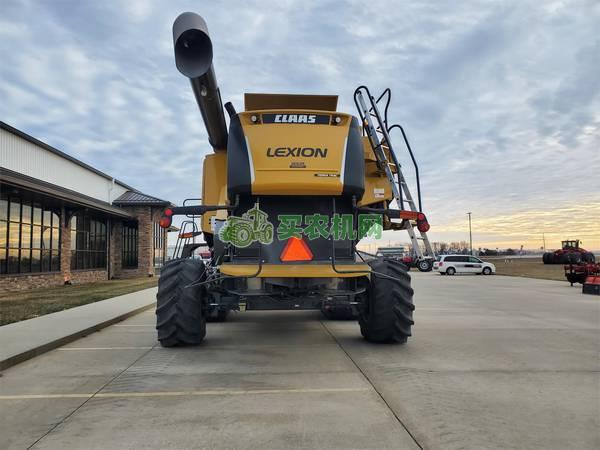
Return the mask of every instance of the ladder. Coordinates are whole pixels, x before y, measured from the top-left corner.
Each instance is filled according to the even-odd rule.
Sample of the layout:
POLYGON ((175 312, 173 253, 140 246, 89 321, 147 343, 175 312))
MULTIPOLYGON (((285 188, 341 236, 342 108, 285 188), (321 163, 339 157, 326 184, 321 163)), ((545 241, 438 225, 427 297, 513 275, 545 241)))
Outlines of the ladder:
MULTIPOLYGON (((404 203, 406 203, 411 211, 422 212, 421 194, 418 167, 411 148, 403 128, 397 124, 388 127, 388 110, 391 99, 391 91, 388 87, 376 100, 366 86, 359 86, 354 93, 354 99, 363 127, 363 131, 367 136, 375 154, 377 162, 377 167, 385 173, 392 188, 393 195, 400 209, 404 211, 404 203), (418 207, 411 193, 396 156, 389 134, 394 129, 400 129, 406 146, 415 167, 417 185, 418 207), (385 100, 384 115, 382 116, 377 105, 385 100), (397 178, 392 172, 391 164, 395 165, 397 178), (389 161, 386 152, 390 155, 393 161, 389 161)), ((436 257, 426 232, 417 231, 419 235, 415 232, 415 224, 407 220, 404 226, 408 233, 412 243, 413 251, 417 257, 417 262, 436 257), (419 241, 423 241, 424 251, 419 244, 419 241)))

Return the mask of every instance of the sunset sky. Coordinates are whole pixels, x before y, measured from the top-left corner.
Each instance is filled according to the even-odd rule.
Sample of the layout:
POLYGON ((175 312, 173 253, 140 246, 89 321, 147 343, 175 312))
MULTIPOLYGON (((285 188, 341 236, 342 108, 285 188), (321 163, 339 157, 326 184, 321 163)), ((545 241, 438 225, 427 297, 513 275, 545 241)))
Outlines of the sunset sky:
MULTIPOLYGON (((544 232, 548 248, 557 248, 561 239, 581 238, 586 248, 600 250, 600 5, 597 1, 429 2, 420 0, 389 3, 370 1, 268 2, 160 1, 42 2, 3 0, 0 18, 0 119, 147 193, 179 203, 186 197, 199 197, 201 160, 211 150, 187 80, 177 72, 173 61, 171 25, 177 14, 190 9, 204 16, 213 39, 216 72, 224 101, 230 100, 241 111, 243 92, 339 94, 340 110, 353 113, 352 93, 357 85, 368 84, 375 92, 391 86, 393 95, 390 119, 404 125, 420 163, 424 208, 432 224, 432 240, 468 240, 467 212, 473 212, 474 247, 541 247, 544 232)), ((400 154, 409 178, 413 175, 406 155, 400 154)), ((391 240, 406 241, 404 235, 391 240)))

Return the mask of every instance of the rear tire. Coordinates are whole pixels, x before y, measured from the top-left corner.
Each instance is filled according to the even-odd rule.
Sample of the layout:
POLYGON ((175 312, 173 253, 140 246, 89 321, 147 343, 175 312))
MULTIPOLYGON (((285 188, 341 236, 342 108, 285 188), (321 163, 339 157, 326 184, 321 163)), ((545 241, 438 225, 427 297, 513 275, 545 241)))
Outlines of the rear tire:
POLYGON ((359 314, 359 321, 361 333, 366 340, 378 343, 405 343, 411 334, 414 307, 413 300, 413 290, 410 285, 410 277, 402 263, 389 259, 379 259, 369 263, 373 271, 386 275, 392 278, 383 277, 372 272, 368 297, 359 314))
POLYGON ((171 347, 181 345, 197 345, 204 339, 206 332, 206 322, 203 290, 201 286, 185 287, 195 282, 201 281, 204 277, 205 267, 203 261, 196 259, 178 259, 167 262, 162 268, 158 286, 156 316, 157 320, 156 328, 160 344, 164 347, 171 347))
POLYGON ((418 270, 421 272, 428 272, 432 270, 433 266, 432 260, 427 259, 423 259, 417 263, 418 270))
POLYGON ((453 267, 450 267, 446 269, 446 274, 450 276, 451 276, 455 275, 456 271, 453 267))

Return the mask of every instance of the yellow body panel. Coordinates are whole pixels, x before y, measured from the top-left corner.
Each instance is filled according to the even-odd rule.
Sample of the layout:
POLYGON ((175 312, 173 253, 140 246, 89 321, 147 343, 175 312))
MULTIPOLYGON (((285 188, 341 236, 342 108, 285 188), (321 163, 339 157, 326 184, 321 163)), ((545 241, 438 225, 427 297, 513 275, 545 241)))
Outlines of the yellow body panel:
MULTIPOLYGON (((218 151, 205 157, 203 165, 202 204, 207 205, 224 205, 228 203, 227 192, 227 155, 226 151, 218 151)), ((210 222, 212 217, 216 216, 217 218, 225 220, 227 217, 227 211, 223 210, 222 211, 210 212, 205 213, 202 217, 202 221, 201 228, 203 232, 212 233, 210 222)))
MULTIPOLYGON (((388 180, 384 173, 377 168, 375 155, 368 139, 365 135, 363 138, 363 145, 365 160, 365 190, 362 198, 358 203, 359 206, 365 206, 380 202, 385 200, 389 201, 393 199, 393 194, 388 180)), ((396 172, 395 165, 391 171, 396 172)))
MULTIPOLYGON (((362 271, 357 273, 338 273, 334 271, 330 265, 292 264, 263 264, 261 273, 257 276, 260 278, 275 278, 279 277, 292 278, 340 278, 366 276, 370 273, 370 266, 367 264, 337 264, 336 268, 341 271, 362 271)), ((226 264, 222 264, 219 271, 223 274, 233 276, 245 276, 252 277, 258 270, 258 265, 226 264)))
MULTIPOLYGON (((313 125, 289 123, 277 123, 271 124, 253 123, 250 117, 265 113, 279 113, 282 111, 256 111, 239 114, 251 156, 253 169, 252 194, 257 195, 341 195, 343 189, 342 170, 347 137, 352 116, 336 113, 335 117, 340 117, 341 121, 338 125, 313 125), (278 151, 284 153, 289 148, 297 148, 326 149, 326 157, 306 157, 302 156, 284 157, 268 157, 278 151)), ((301 110, 287 110, 292 113, 303 114, 319 114, 319 111, 301 110)))

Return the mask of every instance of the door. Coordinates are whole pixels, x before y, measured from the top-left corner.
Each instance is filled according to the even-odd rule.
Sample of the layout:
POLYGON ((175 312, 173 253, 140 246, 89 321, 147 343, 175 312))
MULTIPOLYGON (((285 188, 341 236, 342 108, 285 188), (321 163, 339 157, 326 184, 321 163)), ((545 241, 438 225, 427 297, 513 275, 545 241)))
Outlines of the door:
POLYGON ((482 261, 475 257, 471 256, 469 258, 468 256, 468 261, 466 264, 466 268, 469 273, 481 273, 483 269, 483 265, 482 261))

